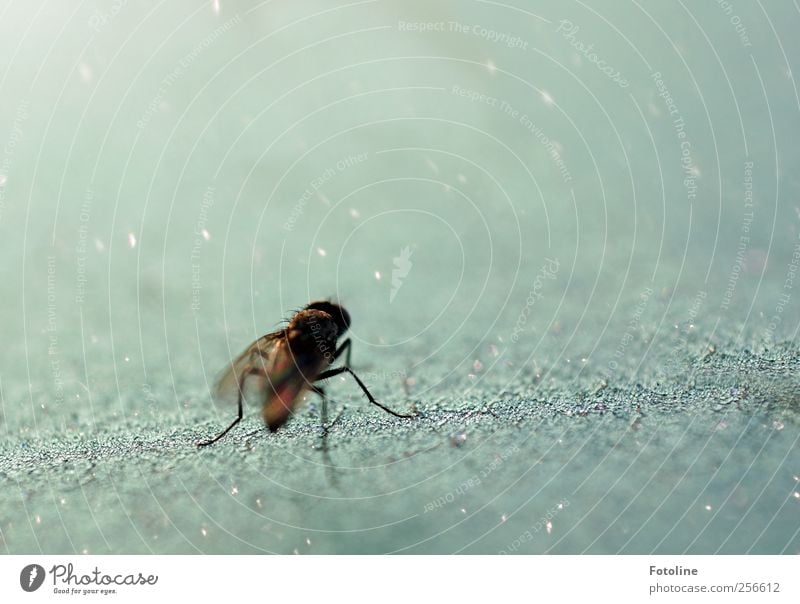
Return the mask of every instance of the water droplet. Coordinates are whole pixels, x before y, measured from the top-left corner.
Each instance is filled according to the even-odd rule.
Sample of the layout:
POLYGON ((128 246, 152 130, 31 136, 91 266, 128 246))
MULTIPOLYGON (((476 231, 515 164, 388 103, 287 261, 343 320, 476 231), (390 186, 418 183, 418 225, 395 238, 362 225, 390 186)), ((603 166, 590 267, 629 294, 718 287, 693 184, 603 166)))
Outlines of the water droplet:
POLYGON ((136 237, 134 233, 130 232, 128 235, 128 239, 129 245, 131 248, 135 248, 137 241, 136 237))
POLYGON ((495 72, 497 68, 495 64, 492 60, 487 60, 486 65, 490 73, 494 73, 495 72))
POLYGON ((41 524, 41 517, 40 515, 36 515, 35 520, 37 524, 41 524))
POLYGON ((201 233, 203 237, 206 241, 209 241, 211 237, 209 232, 206 228, 202 229, 201 233))
POLYGON ((504 523, 507 521, 507 516, 506 514, 502 514, 501 517, 501 522, 504 523))
POLYGON ((350 208, 349 212, 351 217, 355 219, 356 219, 360 218, 360 214, 358 210, 354 208, 350 208))
POLYGON ((554 104, 554 100, 550 93, 546 91, 542 91, 541 96, 542 100, 546 105, 551 106, 554 104))
POLYGON ((97 251, 101 252, 105 250, 105 245, 100 239, 96 238, 94 240, 94 244, 97 251))
POLYGON ((461 508, 461 510, 460 510, 463 514, 467 514, 467 510, 465 508, 461 508))
POLYGON ((212 8, 213 12, 217 15, 219 15, 220 11, 220 4, 219 0, 213 0, 212 3, 212 8))
POLYGON ((308 546, 312 545, 311 544, 311 542, 310 538, 306 538, 305 541, 308 546))
POLYGON ((238 488, 235 486, 233 486, 231 490, 231 494, 234 495, 234 496, 238 494, 239 492, 238 488))
POLYGON ((374 275, 376 279, 377 280, 381 280, 381 275, 380 271, 376 271, 375 270, 374 275))
POLYGON ((785 426, 784 423, 779 420, 775 420, 773 423, 773 428, 777 431, 783 430, 785 426))
POLYGON ((712 506, 708 504, 707 503, 704 507, 704 508, 706 511, 710 511, 712 510, 712 506))
POLYGON ((317 252, 320 256, 325 257, 327 254, 326 250, 320 247, 318 247, 317 250, 317 252))
POLYGON ((795 491, 793 494, 793 495, 796 499, 800 499, 800 492, 795 491))
POLYGON ((87 83, 92 80, 92 70, 88 65, 84 63, 79 63, 79 73, 82 80, 87 83))
POLYGON ((5 186, 7 182, 7 176, 4 174, 0 174, 0 186, 5 186))
POLYGON ((207 537, 208 533, 207 529, 204 527, 202 528, 201 529, 201 533, 203 537, 207 537))
POLYGON ((467 182, 467 179, 465 175, 460 173, 457 176, 457 181, 458 179, 459 183, 464 184, 467 182))
POLYGON ((545 526, 548 534, 552 534, 552 532, 553 526, 551 521, 547 521, 545 526))
POLYGON ((466 441, 467 437, 466 433, 462 431, 463 432, 456 432, 450 435, 450 442, 451 446, 458 447, 462 446, 466 441))

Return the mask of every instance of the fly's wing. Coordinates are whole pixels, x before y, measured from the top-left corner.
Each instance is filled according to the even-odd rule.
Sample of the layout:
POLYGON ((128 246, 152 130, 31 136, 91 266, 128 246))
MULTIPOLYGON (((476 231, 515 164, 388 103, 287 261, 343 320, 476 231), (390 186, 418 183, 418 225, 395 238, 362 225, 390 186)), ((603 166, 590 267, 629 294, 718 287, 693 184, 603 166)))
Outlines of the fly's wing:
POLYGON ((310 386, 314 379, 328 362, 321 355, 294 351, 290 348, 288 339, 284 339, 277 349, 271 369, 267 375, 267 383, 266 396, 263 402, 262 415, 270 431, 275 431, 287 421, 303 391, 310 386))
POLYGON ((214 389, 214 397, 219 400, 232 402, 238 399, 240 388, 240 381, 244 378, 246 382, 254 381, 255 374, 251 377, 253 369, 264 369, 264 373, 268 371, 271 358, 275 356, 278 343, 284 339, 284 332, 276 331, 265 335, 255 341, 236 358, 230 362, 226 368, 218 375, 214 389))
POLYGON ((241 395, 247 395, 249 400, 262 404, 262 416, 269 429, 275 431, 286 422, 302 392, 326 365, 326 360, 318 354, 303 354, 292 351, 289 345, 290 335, 283 331, 268 334, 257 340, 235 359, 230 364, 217 380, 215 388, 215 399, 233 401, 239 399, 241 383, 241 395))

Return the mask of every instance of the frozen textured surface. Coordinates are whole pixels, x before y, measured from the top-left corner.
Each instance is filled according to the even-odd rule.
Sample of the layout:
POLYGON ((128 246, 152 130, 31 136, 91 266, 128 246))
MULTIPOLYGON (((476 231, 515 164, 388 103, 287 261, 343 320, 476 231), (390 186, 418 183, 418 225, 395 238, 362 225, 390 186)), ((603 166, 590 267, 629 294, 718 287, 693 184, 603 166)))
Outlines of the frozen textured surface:
POLYGON ((798 62, 798 15, 793 5, 736 4, 737 28, 719 3, 584 3, 404 2, 243 2, 7 3, 0 8, 0 331, 0 553, 173 553, 214 552, 799 553, 800 549, 800 346, 800 219, 798 62), (398 410, 417 410, 414 420, 399 420, 371 407, 347 378, 328 384, 335 424, 323 441, 313 396, 277 434, 265 434, 252 404, 242 425, 210 449, 193 447, 233 419, 233 407, 211 403, 210 384, 231 357, 307 301, 333 296, 352 313, 353 365, 380 401, 398 410))
POLYGON ((193 401, 180 413, 155 419, 127 418, 107 411, 62 431, 50 428, 8 441, 2 450, 0 509, 18 511, 2 532, 9 552, 269 552, 374 552, 727 553, 796 553, 800 545, 797 529, 798 455, 798 354, 785 350, 762 355, 715 356, 695 363, 686 381, 659 384, 657 390, 642 386, 606 387, 593 392, 560 380, 539 380, 530 372, 514 380, 515 387, 489 378, 467 392, 425 400, 397 395, 383 400, 399 409, 417 408, 416 420, 399 420, 351 403, 323 441, 314 408, 300 414, 279 433, 269 435, 252 420, 213 447, 197 451, 192 444, 221 426, 193 401))

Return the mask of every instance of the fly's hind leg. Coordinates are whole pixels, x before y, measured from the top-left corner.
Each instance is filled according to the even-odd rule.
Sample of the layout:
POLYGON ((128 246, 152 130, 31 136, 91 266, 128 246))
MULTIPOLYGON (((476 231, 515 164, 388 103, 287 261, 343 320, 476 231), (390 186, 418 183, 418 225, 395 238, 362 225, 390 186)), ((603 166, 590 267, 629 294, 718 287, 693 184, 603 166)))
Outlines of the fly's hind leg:
POLYGON ((239 392, 237 405, 238 410, 236 419, 230 425, 214 438, 206 441, 201 441, 196 444, 197 448, 208 446, 215 443, 223 437, 235 426, 242 420, 243 414, 243 407, 244 385, 247 378, 251 375, 258 375, 266 377, 266 373, 262 368, 256 367, 251 367, 240 376, 238 387, 239 392))

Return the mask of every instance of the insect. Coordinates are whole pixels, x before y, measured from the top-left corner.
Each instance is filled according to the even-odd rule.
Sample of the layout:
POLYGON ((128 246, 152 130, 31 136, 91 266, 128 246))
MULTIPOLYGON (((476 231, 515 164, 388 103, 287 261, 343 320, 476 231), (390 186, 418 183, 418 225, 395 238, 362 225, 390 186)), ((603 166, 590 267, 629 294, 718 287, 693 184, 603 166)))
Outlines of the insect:
POLYGON ((286 422, 304 391, 313 391, 322 398, 322 419, 324 428, 327 421, 326 395, 324 390, 314 383, 348 372, 355 380, 370 402, 395 417, 410 418, 414 416, 395 412, 378 402, 350 367, 351 339, 347 339, 337 347, 337 341, 350 327, 350 315, 341 305, 327 301, 316 301, 309 304, 293 316, 286 327, 260 337, 238 356, 220 376, 215 387, 215 397, 225 399, 236 395, 238 399, 238 413, 236 419, 214 438, 197 443, 198 447, 208 446, 218 441, 242 420, 243 412, 243 400, 247 395, 258 399, 262 405, 262 416, 270 431, 275 431, 286 422), (344 354, 345 364, 335 368, 328 368, 344 354))

